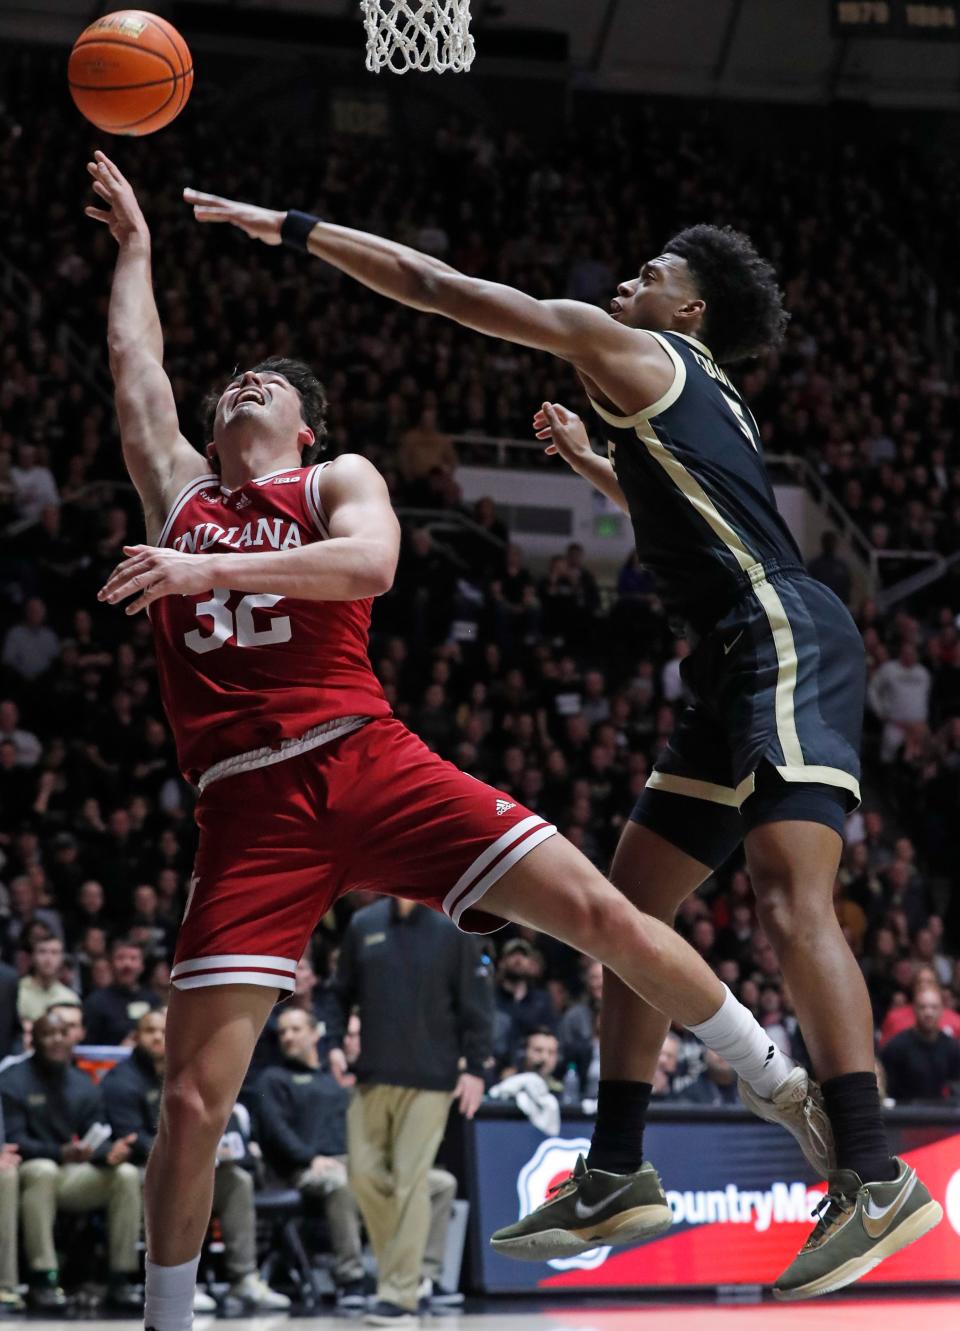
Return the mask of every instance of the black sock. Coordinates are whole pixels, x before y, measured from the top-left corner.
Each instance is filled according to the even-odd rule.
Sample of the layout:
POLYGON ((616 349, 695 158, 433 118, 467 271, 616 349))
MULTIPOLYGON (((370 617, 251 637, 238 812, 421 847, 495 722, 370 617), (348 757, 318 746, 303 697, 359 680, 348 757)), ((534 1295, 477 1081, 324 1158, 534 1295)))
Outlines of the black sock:
POLYGON ((639 1169, 643 1160, 643 1137, 646 1114, 652 1091, 651 1083, 622 1080, 600 1080, 598 1091, 597 1116, 587 1160, 588 1167, 612 1173, 633 1173, 639 1169))
POLYGON ((825 1108, 833 1129, 836 1144, 838 1168, 854 1171, 863 1182, 888 1181, 896 1176, 897 1166, 891 1155, 885 1126, 882 1118, 877 1080, 874 1073, 856 1072, 831 1078, 822 1084, 825 1108))

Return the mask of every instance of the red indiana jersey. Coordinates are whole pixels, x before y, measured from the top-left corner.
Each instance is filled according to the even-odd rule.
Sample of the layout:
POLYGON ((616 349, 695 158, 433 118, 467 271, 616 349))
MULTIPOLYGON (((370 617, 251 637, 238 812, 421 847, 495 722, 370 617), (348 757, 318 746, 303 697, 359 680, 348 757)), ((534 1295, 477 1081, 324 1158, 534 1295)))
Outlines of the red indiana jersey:
MULTIPOLYGON (((321 602, 218 588, 196 596, 163 596, 151 606, 162 700, 174 734, 181 771, 194 786, 211 766, 257 749, 274 749, 337 717, 387 717, 391 710, 368 659, 367 646, 372 600, 321 602)), ((323 465, 272 472, 228 491, 214 474, 194 478, 178 495, 156 544, 191 553, 238 553, 289 549, 325 539, 329 533, 318 490, 323 465)))

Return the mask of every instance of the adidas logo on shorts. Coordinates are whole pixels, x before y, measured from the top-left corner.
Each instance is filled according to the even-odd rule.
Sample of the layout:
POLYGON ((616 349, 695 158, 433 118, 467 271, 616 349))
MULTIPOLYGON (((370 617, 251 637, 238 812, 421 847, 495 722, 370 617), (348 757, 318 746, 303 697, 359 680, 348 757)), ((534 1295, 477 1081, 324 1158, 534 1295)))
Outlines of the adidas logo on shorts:
POLYGON ((499 817, 516 806, 515 802, 498 799, 496 802, 496 812, 499 817))

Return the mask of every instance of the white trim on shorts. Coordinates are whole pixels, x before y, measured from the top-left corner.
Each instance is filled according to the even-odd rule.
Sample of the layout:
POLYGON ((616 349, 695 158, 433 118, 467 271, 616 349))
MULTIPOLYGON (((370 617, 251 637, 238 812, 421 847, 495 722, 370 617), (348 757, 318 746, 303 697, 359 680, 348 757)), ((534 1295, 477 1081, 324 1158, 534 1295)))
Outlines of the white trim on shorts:
POLYGON ((751 773, 735 788, 728 787, 702 780, 672 773, 666 773, 654 769, 646 783, 646 788, 663 790, 668 792, 727 806, 739 810, 744 801, 754 792, 755 776, 751 773))
POLYGON ((480 853, 443 899, 443 910, 459 928, 464 912, 475 907, 490 888, 511 868, 539 844, 557 833, 557 828, 537 815, 532 815, 513 826, 480 853))
POLYGON ((286 958, 254 954, 219 954, 182 961, 176 964, 171 973, 171 981, 179 990, 238 983, 277 988, 287 992, 294 992, 297 961, 286 958))
POLYGON ((277 748, 266 747, 232 756, 213 765, 200 776, 196 789, 201 794, 211 783, 224 777, 272 765, 300 755, 361 728, 371 719, 365 716, 347 716, 334 718, 307 731, 302 736, 284 739, 277 748))

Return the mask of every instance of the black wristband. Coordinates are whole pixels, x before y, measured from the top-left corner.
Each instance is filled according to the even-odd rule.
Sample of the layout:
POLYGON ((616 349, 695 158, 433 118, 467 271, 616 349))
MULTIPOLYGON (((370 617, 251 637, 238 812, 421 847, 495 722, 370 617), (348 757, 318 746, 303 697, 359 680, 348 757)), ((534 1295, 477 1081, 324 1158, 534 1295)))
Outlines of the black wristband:
POLYGON ((292 248, 304 252, 308 252, 308 238, 314 227, 321 219, 316 216, 290 209, 286 214, 281 226, 281 239, 283 243, 292 248))

